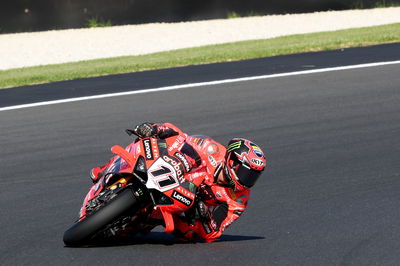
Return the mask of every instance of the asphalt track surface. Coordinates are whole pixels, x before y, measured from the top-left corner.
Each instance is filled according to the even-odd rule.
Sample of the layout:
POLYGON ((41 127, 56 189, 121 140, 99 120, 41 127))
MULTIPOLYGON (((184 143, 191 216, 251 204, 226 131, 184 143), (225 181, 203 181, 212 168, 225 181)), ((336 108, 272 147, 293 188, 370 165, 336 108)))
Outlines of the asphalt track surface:
MULTIPOLYGON (((108 265, 112 264, 135 265, 397 265, 400 260, 400 162, 400 64, 242 82, 69 103, 0 112, 1 175, 0 212, 0 265, 108 265), (106 161, 110 155, 109 149, 113 144, 127 145, 130 140, 123 130, 141 121, 170 121, 192 134, 206 134, 224 143, 234 136, 250 138, 264 148, 269 159, 269 168, 253 190, 248 209, 236 223, 226 230, 221 240, 215 243, 178 244, 173 237, 161 233, 162 227, 145 237, 141 237, 119 245, 84 248, 65 248, 62 241, 63 232, 75 221, 82 200, 90 185, 88 170, 106 161)), ((380 52, 368 54, 362 49, 350 49, 348 58, 357 61, 351 55, 364 51, 361 63, 400 59, 400 44, 389 46, 374 47, 380 52)), ((99 78, 57 84, 53 86, 92 87, 99 78)), ((134 75, 108 77, 120 79, 121 83, 114 82, 113 87, 128 87, 127 83, 135 84, 134 75)), ((171 79, 184 69, 145 73, 158 84, 157 75, 167 72, 171 79)), ((285 61, 305 66, 298 58, 310 58, 306 55, 280 58, 285 61)), ((20 92, 28 88, 6 90, 14 99, 23 98, 20 92)), ((319 53, 310 55, 323 63, 331 53, 319 53)), ((233 65, 228 66, 226 76, 231 78, 233 65)), ((245 61, 250 69, 255 61, 245 61)), ((2 94, 0 102, 10 99, 2 94)), ((202 80, 196 75, 191 82, 202 80)))

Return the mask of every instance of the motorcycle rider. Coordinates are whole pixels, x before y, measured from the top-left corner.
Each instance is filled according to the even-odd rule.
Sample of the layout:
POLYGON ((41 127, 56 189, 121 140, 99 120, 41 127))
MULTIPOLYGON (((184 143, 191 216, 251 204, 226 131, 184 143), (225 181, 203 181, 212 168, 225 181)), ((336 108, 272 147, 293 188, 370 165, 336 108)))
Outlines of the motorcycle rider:
MULTIPOLYGON (((189 136, 174 125, 170 123, 159 124, 146 122, 136 126, 133 130, 126 130, 129 135, 134 134, 141 138, 153 136, 163 139, 179 135, 181 142, 178 152, 174 156, 183 163, 186 169, 186 175, 189 180, 203 176, 205 180, 198 190, 198 202, 182 216, 174 216, 175 230, 173 234, 183 241, 193 241, 198 237, 207 242, 212 242, 219 238, 224 230, 241 215, 247 206, 250 190, 266 167, 266 158, 261 149, 251 141, 241 138, 235 138, 230 140, 226 149, 222 144, 205 136, 189 136)), ((113 158, 108 164, 92 169, 91 177, 94 183, 101 177, 112 163, 113 158)))

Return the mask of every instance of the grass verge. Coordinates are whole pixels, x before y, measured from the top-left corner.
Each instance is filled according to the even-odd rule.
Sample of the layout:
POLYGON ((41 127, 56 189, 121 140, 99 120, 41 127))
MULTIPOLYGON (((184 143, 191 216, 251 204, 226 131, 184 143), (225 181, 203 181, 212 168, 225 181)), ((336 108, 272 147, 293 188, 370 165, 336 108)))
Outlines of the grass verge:
POLYGON ((130 56, 93 60, 62 64, 31 67, 0 71, 0 88, 5 88, 67 80, 108 75, 183 66, 232 61, 306 52, 312 52, 354 47, 366 46, 387 43, 400 42, 400 23, 387 25, 337 31, 288 36, 262 40, 246 41, 170 51, 138 56, 130 56))

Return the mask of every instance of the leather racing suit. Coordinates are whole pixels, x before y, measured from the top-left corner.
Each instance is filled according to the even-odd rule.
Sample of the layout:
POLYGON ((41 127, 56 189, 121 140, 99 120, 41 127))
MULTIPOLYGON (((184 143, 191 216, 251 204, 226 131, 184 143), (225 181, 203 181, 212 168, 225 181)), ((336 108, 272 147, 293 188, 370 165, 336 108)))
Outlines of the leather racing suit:
MULTIPOLYGON (((180 154, 184 156, 190 170, 186 175, 189 180, 204 177, 204 182, 199 188, 199 195, 200 201, 182 216, 174 216, 175 229, 174 233, 180 240, 193 241, 198 237, 207 242, 211 242, 219 238, 225 229, 233 223, 243 212, 247 206, 249 195, 249 189, 245 189, 240 191, 235 191, 227 185, 217 183, 217 178, 222 170, 226 149, 223 145, 208 137, 204 136, 189 136, 174 125, 170 123, 164 123, 162 124, 151 124, 155 129, 156 135, 160 138, 166 138, 178 135, 182 140, 182 144, 179 150, 180 154)), ((93 169, 91 173, 92 180, 96 181, 114 160, 114 157, 110 162, 105 165, 93 169)))

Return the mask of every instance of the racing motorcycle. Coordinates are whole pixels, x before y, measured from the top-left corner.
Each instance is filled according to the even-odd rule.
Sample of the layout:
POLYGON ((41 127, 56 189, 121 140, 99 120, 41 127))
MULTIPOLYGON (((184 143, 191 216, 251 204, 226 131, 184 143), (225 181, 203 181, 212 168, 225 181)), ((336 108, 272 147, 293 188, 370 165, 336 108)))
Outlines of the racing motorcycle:
POLYGON ((148 232, 156 226, 161 225, 165 227, 165 232, 170 233, 174 231, 174 224, 173 215, 179 215, 187 211, 195 205, 197 188, 205 180, 200 176, 194 180, 188 180, 185 174, 189 165, 183 156, 177 152, 184 142, 184 138, 178 135, 167 139, 160 139, 152 137, 144 138, 138 138, 125 149, 117 145, 110 149, 115 155, 113 162, 106 170, 106 174, 101 177, 98 182, 91 187, 84 200, 79 213, 79 218, 64 234, 63 240, 66 246, 80 246, 89 244, 100 239, 108 239, 127 231, 131 234, 148 232))

